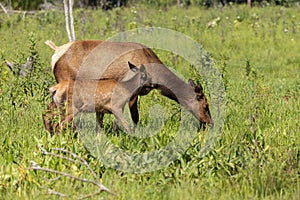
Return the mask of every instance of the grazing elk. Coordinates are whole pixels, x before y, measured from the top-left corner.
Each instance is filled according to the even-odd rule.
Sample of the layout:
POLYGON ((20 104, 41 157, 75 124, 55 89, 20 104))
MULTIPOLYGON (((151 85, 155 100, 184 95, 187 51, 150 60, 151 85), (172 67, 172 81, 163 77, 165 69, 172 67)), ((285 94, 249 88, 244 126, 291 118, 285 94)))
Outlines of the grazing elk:
POLYGON ((146 84, 130 99, 129 106, 133 122, 137 123, 139 120, 137 105, 138 95, 144 95, 148 93, 153 89, 159 89, 161 94, 181 104, 186 109, 192 113, 201 123, 213 124, 209 109, 208 103, 201 86, 197 86, 190 80, 188 85, 180 79, 164 65, 151 49, 141 44, 129 42, 112 42, 97 40, 78 40, 57 47, 53 42, 49 41, 44 42, 55 51, 52 57, 52 68, 56 81, 59 83, 63 81, 74 80, 79 78, 88 79, 110 79, 121 80, 125 75, 128 70, 127 63, 128 61, 137 66, 144 65, 151 79, 151 85, 146 84))
MULTIPOLYGON (((101 127, 104 114, 106 113, 110 113, 114 114, 116 121, 120 122, 127 132, 130 132, 130 126, 124 117, 123 113, 124 107, 130 98, 130 97, 139 93, 139 89, 145 85, 150 83, 151 79, 148 75, 146 69, 142 64, 139 68, 128 62, 129 68, 130 69, 125 75, 123 79, 119 81, 113 79, 95 80, 86 80, 79 79, 75 80, 64 80, 49 89, 53 96, 53 103, 49 104, 53 107, 60 107, 63 114, 62 121, 60 129, 64 128, 67 123, 73 121, 74 116, 79 112, 95 112, 96 110, 98 120, 101 127)), ((50 127, 55 125, 44 117, 44 121, 45 125, 50 132, 55 130, 56 127, 50 127)))

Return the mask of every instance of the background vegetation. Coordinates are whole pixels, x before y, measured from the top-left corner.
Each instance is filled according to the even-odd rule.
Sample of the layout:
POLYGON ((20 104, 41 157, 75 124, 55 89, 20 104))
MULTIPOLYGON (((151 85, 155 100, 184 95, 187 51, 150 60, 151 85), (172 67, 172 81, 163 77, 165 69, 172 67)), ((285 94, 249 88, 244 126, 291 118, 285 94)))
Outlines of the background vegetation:
MULTIPOLYGON (((47 187, 74 195, 71 199, 96 190, 90 185, 62 177, 56 180, 57 176, 49 173, 26 170, 30 167, 30 161, 34 161, 41 166, 71 173, 86 178, 92 177, 87 169, 77 163, 71 163, 49 156, 42 155, 36 145, 41 145, 48 150, 54 147, 64 148, 73 152, 86 159, 105 185, 117 193, 116 197, 103 193, 102 196, 108 199, 300 199, 300 123, 299 119, 300 109, 300 14, 297 8, 274 7, 252 8, 241 6, 226 7, 221 10, 207 9, 192 6, 187 9, 172 7, 162 9, 147 7, 143 4, 128 8, 118 8, 108 11, 75 9, 75 26, 78 39, 105 39, 121 31, 141 27, 159 26, 179 31, 191 37, 201 44, 214 57, 217 67, 223 75, 228 100, 226 123, 219 138, 211 152, 202 159, 198 155, 206 131, 200 131, 194 142, 182 157, 161 170, 142 174, 131 174, 110 169, 89 154, 79 136, 69 130, 58 136, 50 137, 43 127, 41 114, 50 100, 47 88, 55 83, 50 64, 52 50, 44 45, 44 40, 51 39, 57 44, 67 43, 63 11, 41 11, 34 15, 19 14, 11 15, 0 14, 0 33, 1 37, 0 62, 0 168, 0 195, 2 199, 56 199, 56 195, 47 195, 47 187), (4 61, 13 61, 16 65, 25 63, 28 56, 33 58, 32 70, 24 78, 13 74, 6 65, 4 61)), ((166 125, 167 130, 148 140, 134 141, 120 131, 107 134, 114 143, 130 151, 145 151, 154 147, 161 147, 172 138, 179 118, 177 105, 154 92, 140 99, 139 107, 141 114, 141 124, 147 123, 148 110, 153 102, 161 104, 175 114, 168 118, 166 125)), ((184 71, 189 64, 171 52, 156 51, 162 61, 178 71, 184 71)), ((105 129, 110 133, 112 125, 112 117, 108 115, 105 119, 105 129)), ((195 76, 192 70, 184 73, 187 77, 201 78, 195 76)))
MULTIPOLYGON (((117 7, 131 6, 135 6, 137 4, 143 4, 146 6, 168 8, 176 5, 182 7, 194 6, 203 7, 220 7, 225 5, 242 4, 247 4, 247 0, 74 0, 74 7, 86 8, 88 7, 96 9, 97 8, 101 8, 105 10, 110 9, 117 7)), ((0 2, 4 5, 11 9, 25 10, 50 9, 54 7, 62 7, 62 0, 1 0, 0 2)), ((270 5, 277 5, 289 7, 292 6, 299 6, 299 0, 251 0, 253 5, 258 5, 264 7, 270 5)))

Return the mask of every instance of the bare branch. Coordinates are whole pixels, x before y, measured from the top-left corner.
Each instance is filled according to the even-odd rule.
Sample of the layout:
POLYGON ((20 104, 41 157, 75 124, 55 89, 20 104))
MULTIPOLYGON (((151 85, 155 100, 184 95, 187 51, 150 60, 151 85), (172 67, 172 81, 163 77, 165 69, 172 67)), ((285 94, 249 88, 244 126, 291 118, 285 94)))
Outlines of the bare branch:
POLYGON ((33 15, 37 13, 38 11, 33 10, 29 11, 15 10, 6 10, 7 12, 7 14, 18 14, 22 13, 24 18, 25 15, 33 15))
POLYGON ((25 64, 16 64, 12 62, 6 61, 5 62, 6 64, 13 73, 16 76, 20 77, 24 77, 29 73, 31 72, 33 61, 32 57, 28 57, 25 64))
POLYGON ((64 7, 65 19, 66 25, 66 29, 68 36, 69 41, 72 41, 72 39, 70 31, 69 22, 68 12, 69 12, 68 10, 68 6, 66 0, 63 1, 64 7))
POLYGON ((92 174, 93 176, 96 180, 96 181, 100 182, 100 181, 97 176, 93 169, 92 169, 84 159, 78 156, 72 152, 69 151, 64 149, 58 148, 53 148, 53 150, 65 152, 63 153, 67 153, 71 155, 76 159, 77 159, 81 160, 79 162, 87 167, 92 174))
POLYGON ((74 0, 69 0, 69 10, 70 20, 70 24, 72 35, 72 40, 76 40, 74 26, 73 10, 73 8, 74 0))
MULTIPOLYGON (((83 165, 88 168, 88 170, 92 173, 93 177, 96 180, 85 179, 87 178, 81 178, 72 174, 67 173, 55 170, 54 169, 44 168, 40 166, 35 162, 30 160, 31 166, 28 170, 37 170, 51 173, 61 175, 58 177, 64 176, 75 180, 92 184, 98 187, 100 189, 94 193, 83 196, 78 199, 85 199, 99 194, 103 191, 113 195, 117 195, 115 193, 110 191, 110 190, 100 183, 100 181, 97 176, 95 172, 89 165, 86 160, 85 160, 74 153, 65 149, 59 148, 54 148, 51 150, 59 151, 71 156, 72 158, 54 153, 48 151, 39 145, 38 146, 38 147, 44 155, 49 155, 55 157, 64 159, 74 163, 79 163, 83 165)), ((45 188, 47 189, 49 194, 53 194, 64 197, 69 195, 58 192, 53 190, 49 188, 45 188)), ((56 180, 58 179, 54 179, 52 180, 56 180)))
POLYGON ((48 194, 52 195, 56 195, 62 197, 68 197, 69 195, 64 194, 53 190, 49 188, 44 188, 47 189, 48 193, 48 194))
POLYGON ((35 163, 31 166, 33 167, 28 168, 28 170, 36 170, 43 171, 56 174, 62 175, 62 176, 70 178, 84 182, 90 183, 100 187, 102 185, 100 184, 99 183, 85 178, 81 178, 68 173, 63 172, 51 169, 41 167, 35 163))
POLYGON ((5 7, 0 3, 0 5, 5 14, 9 17, 8 13, 5 7))
POLYGON ((6 61, 6 64, 12 72, 14 72, 13 63, 8 61, 6 61))

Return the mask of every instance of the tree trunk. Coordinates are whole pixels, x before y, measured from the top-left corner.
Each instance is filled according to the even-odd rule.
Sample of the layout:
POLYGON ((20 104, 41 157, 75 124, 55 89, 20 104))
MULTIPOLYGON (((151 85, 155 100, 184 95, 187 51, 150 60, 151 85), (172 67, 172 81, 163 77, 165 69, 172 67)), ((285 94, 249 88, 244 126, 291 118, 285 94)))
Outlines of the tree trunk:
POLYGON ((247 4, 250 8, 251 6, 251 0, 247 0, 247 4))

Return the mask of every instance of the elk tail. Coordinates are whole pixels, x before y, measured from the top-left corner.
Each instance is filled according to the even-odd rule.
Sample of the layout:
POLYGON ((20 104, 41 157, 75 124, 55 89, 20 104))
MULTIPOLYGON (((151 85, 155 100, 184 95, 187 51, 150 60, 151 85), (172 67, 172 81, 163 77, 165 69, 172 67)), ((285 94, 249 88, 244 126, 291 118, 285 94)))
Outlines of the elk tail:
POLYGON ((49 46, 51 49, 56 50, 57 50, 58 47, 55 45, 55 43, 49 40, 48 40, 44 42, 46 43, 45 44, 49 46))

